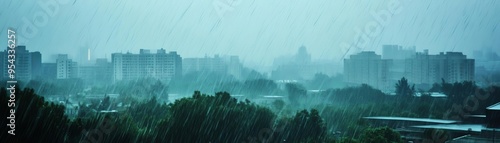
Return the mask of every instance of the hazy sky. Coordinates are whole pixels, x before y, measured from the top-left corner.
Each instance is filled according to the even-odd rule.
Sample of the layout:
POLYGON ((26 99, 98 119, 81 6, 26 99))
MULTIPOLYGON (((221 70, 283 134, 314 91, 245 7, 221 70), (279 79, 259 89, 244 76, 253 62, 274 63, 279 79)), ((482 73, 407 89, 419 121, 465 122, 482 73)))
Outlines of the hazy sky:
MULTIPOLYGON (((151 49, 163 48, 169 51, 176 51, 183 57, 200 57, 206 54, 238 55, 246 64, 270 66, 275 57, 294 54, 301 45, 306 46, 314 59, 334 59, 339 61, 347 50, 341 43, 360 44, 359 48, 351 48, 350 52, 354 53, 362 50, 374 50, 381 55, 381 44, 397 44, 405 46, 417 46, 417 50, 429 49, 431 54, 443 51, 463 51, 467 54, 474 50, 489 47, 498 52, 500 48, 500 1, 496 0, 325 0, 143 0, 59 0, 19 0, 0 0, 0 24, 2 33, 7 34, 7 27, 17 28, 18 43, 26 45, 29 50, 42 52, 44 62, 49 62, 50 54, 65 53, 78 60, 84 60, 87 56, 87 49, 90 48, 92 58, 101 57, 110 57, 113 52, 129 52, 138 53, 140 48, 151 49), (367 27, 370 34, 367 42, 361 42, 356 30, 365 31, 367 27), (391 12, 390 19, 384 16, 380 19, 372 15, 391 12), (34 31, 26 30, 30 22, 34 25, 34 31), (48 6, 49 11, 44 10, 47 2, 57 4, 48 6)), ((7 38, 1 38, 0 43, 7 43, 7 38)))

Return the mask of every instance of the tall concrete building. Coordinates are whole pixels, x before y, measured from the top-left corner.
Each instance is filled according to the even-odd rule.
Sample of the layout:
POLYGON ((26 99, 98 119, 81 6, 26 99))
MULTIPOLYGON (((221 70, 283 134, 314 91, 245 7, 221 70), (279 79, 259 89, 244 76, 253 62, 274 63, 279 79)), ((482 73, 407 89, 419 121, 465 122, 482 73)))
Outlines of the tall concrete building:
POLYGON ((395 83, 403 77, 407 77, 406 73, 408 72, 405 71, 408 65, 406 63, 406 59, 409 59, 415 57, 416 52, 416 48, 415 46, 405 47, 398 45, 384 45, 382 46, 383 50, 382 57, 384 59, 392 60, 389 64, 389 73, 388 82, 391 83, 395 83))
MULTIPOLYGON (((41 67, 41 53, 39 52, 31 52, 28 50, 26 50, 26 46, 17 46, 15 49, 15 63, 14 61, 15 69, 15 76, 16 80, 24 81, 27 82, 30 80, 41 77, 41 67)), ((1 60, 0 67, 1 74, 3 79, 7 79, 9 77, 8 70, 8 50, 11 48, 8 48, 2 52, 0 52, 0 56, 1 60)))
POLYGON ((384 59, 405 59, 410 58, 414 56, 416 52, 416 47, 414 46, 409 47, 405 47, 398 45, 384 45, 382 46, 383 50, 382 57, 384 59))
POLYGON ((78 69, 78 77, 82 79, 85 83, 90 85, 103 84, 108 84, 112 82, 113 76, 113 64, 106 59, 104 58, 97 58, 94 65, 86 66, 79 66, 78 69))
POLYGON ((238 56, 230 56, 224 59, 225 62, 228 66, 228 73, 237 79, 243 80, 242 74, 243 70, 243 66, 241 62, 240 61, 238 56))
POLYGON ((460 52, 451 52, 441 53, 437 55, 429 55, 427 50, 421 53, 417 53, 415 57, 406 60, 405 74, 410 82, 417 84, 421 84, 421 88, 429 88, 434 83, 440 83, 442 78, 447 82, 452 82, 473 81, 474 77, 475 67, 474 69, 475 59, 467 59, 466 55, 465 55, 460 52))
POLYGON ((475 70, 475 59, 467 59, 467 56, 459 52, 448 52, 435 55, 430 55, 427 50, 420 52, 414 52, 414 48, 402 49, 401 46, 391 45, 384 45, 384 58, 372 52, 362 52, 355 55, 351 55, 349 59, 344 59, 344 66, 345 82, 350 85, 353 85, 365 83, 372 86, 387 92, 395 91, 394 84, 403 77, 407 78, 410 84, 415 84, 417 89, 427 90, 431 88, 433 83, 441 83, 443 78, 446 82, 454 83, 452 82, 472 81, 474 80, 475 70))
POLYGON ((333 62, 325 61, 312 61, 311 54, 307 50, 305 46, 301 46, 298 50, 296 54, 292 56, 286 56, 275 58, 273 64, 274 69, 271 74, 271 78, 275 80, 309 80, 314 78, 315 74, 321 73, 332 76, 335 72, 334 66, 333 62))
POLYGON ((184 74, 197 71, 204 72, 212 72, 224 74, 228 73, 228 66, 224 61, 219 55, 215 55, 214 57, 210 57, 206 56, 203 58, 184 58, 183 61, 183 72, 184 74))
POLYGON ((176 52, 172 52, 166 53, 165 49, 160 49, 155 53, 151 53, 150 50, 141 49, 139 54, 125 53, 112 53, 113 75, 113 81, 128 80, 132 80, 136 79, 149 77, 161 80, 169 81, 176 77, 181 76, 182 72, 182 59, 176 52))
POLYGON ((375 88, 377 88, 383 91, 391 90, 393 88, 392 84, 388 82, 389 74, 389 65, 392 60, 382 59, 381 56, 372 51, 365 51, 352 56, 351 54, 350 59, 344 59, 344 69, 345 81, 348 85, 352 85, 367 84, 375 88))
POLYGON ((67 54, 59 54, 57 57, 56 61, 57 67, 57 79, 63 79, 78 78, 78 64, 71 59, 69 59, 67 54))
POLYGON ((240 80, 243 79, 242 74, 244 68, 243 67, 242 63, 240 61, 238 56, 231 56, 225 55, 221 56, 217 55, 214 55, 214 57, 210 57, 206 56, 202 58, 184 58, 183 61, 183 74, 185 74, 193 72, 213 72, 223 74, 227 74, 231 75, 235 78, 240 80))

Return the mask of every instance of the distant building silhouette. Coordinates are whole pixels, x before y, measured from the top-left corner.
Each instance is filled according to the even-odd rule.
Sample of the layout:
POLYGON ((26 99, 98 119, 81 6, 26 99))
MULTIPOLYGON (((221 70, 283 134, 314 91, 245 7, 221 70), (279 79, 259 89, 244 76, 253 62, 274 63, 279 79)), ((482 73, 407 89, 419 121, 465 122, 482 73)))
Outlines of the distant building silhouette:
POLYGON ((375 88, 385 91, 393 89, 392 83, 388 83, 389 75, 389 65, 392 60, 382 59, 381 56, 372 51, 363 51, 363 52, 350 56, 350 59, 344 59, 344 79, 347 85, 352 85, 367 84, 375 88))
POLYGON ((295 56, 295 63, 302 64, 307 64, 311 63, 311 57, 310 52, 309 54, 305 46, 301 46, 298 51, 296 55, 295 56))
POLYGON ((384 58, 370 51, 365 51, 355 55, 351 55, 350 59, 344 59, 344 66, 345 82, 349 85, 363 84, 364 83, 388 92, 394 91, 394 84, 403 77, 406 77, 411 84, 415 84, 417 89, 427 90, 431 87, 433 83, 440 83, 443 79, 447 82, 452 82, 473 81, 475 73, 475 59, 467 59, 466 55, 465 55, 460 52, 451 52, 441 53, 437 55, 429 55, 428 50, 420 53, 413 52, 415 48, 411 48, 408 50, 402 49, 401 46, 393 45, 384 45, 384 58))
POLYGON ((301 46, 298 50, 296 54, 292 56, 287 56, 279 57, 275 59, 273 65, 275 69, 272 71, 271 78, 275 80, 305 80, 312 79, 316 73, 321 73, 332 76, 335 72, 334 66, 333 62, 321 62, 315 61, 313 62, 311 58, 311 54, 307 52, 306 46, 301 46))
POLYGON ((96 59, 96 63, 94 65, 88 66, 82 66, 78 67, 78 77, 84 80, 86 84, 92 85, 101 84, 108 84, 112 82, 113 72, 113 66, 111 62, 104 58, 102 59, 103 58, 99 59, 96 59))
POLYGON ((405 59, 410 58, 414 56, 416 52, 416 46, 404 48, 402 46, 398 45, 383 45, 383 49, 382 58, 385 59, 405 59))
POLYGON ((407 59, 415 57, 416 51, 416 47, 415 46, 411 47, 403 48, 403 46, 397 45, 383 45, 383 49, 382 58, 385 59, 391 60, 389 67, 389 73, 388 82, 391 83, 395 83, 402 78, 406 76, 405 74, 406 60, 407 59))
POLYGON ((467 59, 466 55, 465 55, 460 52, 451 52, 441 53, 437 55, 429 55, 427 51, 422 52, 424 53, 417 53, 414 58, 406 59, 405 65, 405 77, 407 77, 409 81, 415 84, 421 84, 423 89, 427 86, 428 89, 434 83, 440 83, 443 78, 447 82, 474 81, 474 74, 475 70, 474 65, 474 59, 467 59))
POLYGON ((242 74, 244 67, 243 69, 243 65, 240 61, 239 57, 237 56, 227 56, 229 57, 225 57, 224 60, 228 66, 228 74, 229 74, 236 78, 241 80, 243 79, 242 74))
POLYGON ((78 64, 71 59, 69 59, 67 54, 59 54, 56 60, 57 68, 57 79, 66 79, 77 78, 78 76, 78 64))
POLYGON ((223 74, 227 74, 231 75, 237 79, 242 79, 243 66, 240 61, 238 56, 224 56, 214 55, 214 57, 210 57, 206 56, 202 58, 184 58, 183 61, 183 74, 191 73, 192 72, 213 72, 223 74))
POLYGON ((151 77, 156 79, 169 81, 175 77, 181 76, 182 72, 182 58, 175 52, 171 52, 167 53, 164 49, 157 50, 157 53, 151 53, 150 50, 141 49, 139 54, 125 53, 112 53, 113 75, 113 81, 128 80, 132 80, 140 78, 151 77))
MULTIPOLYGON (((41 57, 41 53, 39 52, 31 52, 28 50, 26 50, 26 46, 17 46, 15 49, 15 63, 14 61, 15 69, 15 76, 16 80, 19 80, 28 82, 29 80, 37 78, 42 76, 41 69, 42 71, 41 57)), ((1 74, 3 79, 7 79, 9 77, 8 70, 8 54, 7 50, 11 48, 6 47, 8 48, 2 52, 0 52, 0 56, 1 60, 0 67, 1 74)))
POLYGON ((184 58, 183 61, 183 72, 184 74, 192 72, 212 72, 224 74, 227 73, 228 67, 228 66, 219 55, 215 55, 214 57, 210 57, 206 56, 202 58, 184 58))

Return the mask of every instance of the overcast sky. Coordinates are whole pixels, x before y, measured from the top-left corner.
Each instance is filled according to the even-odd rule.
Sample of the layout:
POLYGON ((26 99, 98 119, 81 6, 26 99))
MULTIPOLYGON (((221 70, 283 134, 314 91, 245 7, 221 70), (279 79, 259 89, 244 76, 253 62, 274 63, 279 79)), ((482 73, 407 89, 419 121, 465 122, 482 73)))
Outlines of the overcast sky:
MULTIPOLYGON (((62 0, 58 3, 54 0, 0 0, 0 25, 6 37, 8 27, 17 28, 18 43, 26 45, 29 50, 42 52, 44 62, 56 62, 49 60, 52 54, 65 53, 78 60, 85 60, 87 56, 87 49, 91 49, 91 58, 110 57, 113 52, 129 52, 138 53, 139 49, 154 49, 163 48, 169 51, 176 51, 183 57, 201 57, 207 54, 238 55, 246 64, 255 65, 270 66, 275 57, 294 54, 301 45, 306 46, 314 59, 331 59, 340 61, 349 48, 341 45, 345 43, 357 45, 350 48, 349 53, 354 53, 363 50, 373 50, 380 54, 382 44, 397 44, 405 46, 416 46, 418 51, 428 48, 431 54, 443 51, 461 51, 470 55, 471 51, 488 47, 500 52, 500 1, 496 0, 324 0, 150 0, 62 0), (56 2, 55 5, 49 5, 47 11, 43 3, 56 2), (357 30, 369 34, 367 37, 359 36, 357 30), (390 17, 382 15, 390 12, 390 17), (29 32, 30 24, 33 30, 29 32)), ((0 43, 7 43, 7 38, 0 38, 0 43)))

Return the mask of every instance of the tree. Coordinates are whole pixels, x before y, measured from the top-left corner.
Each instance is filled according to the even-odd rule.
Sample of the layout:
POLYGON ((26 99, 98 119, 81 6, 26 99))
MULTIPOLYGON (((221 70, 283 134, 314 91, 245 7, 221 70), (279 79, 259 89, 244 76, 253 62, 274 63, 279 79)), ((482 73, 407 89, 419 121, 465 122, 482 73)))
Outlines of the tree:
POLYGON ((434 83, 431 88, 430 90, 429 88, 429 92, 442 92, 442 89, 441 84, 435 83, 434 83))
POLYGON ((257 79, 253 80, 249 80, 245 81, 243 86, 242 88, 246 94, 255 94, 259 95, 268 94, 273 94, 277 89, 278 88, 276 83, 274 81, 266 79, 257 79))
POLYGON ((404 77, 400 79, 402 80, 398 80, 398 84, 397 82, 395 86, 396 90, 396 95, 401 96, 407 97, 414 96, 415 94, 415 90, 414 83, 410 88, 410 86, 407 79, 404 77))
POLYGON ((276 100, 272 102, 273 107, 278 111, 280 111, 284 108, 286 103, 282 100, 276 100))
MULTIPOLYGON (((3 125, 0 129, 5 132, 0 135, 0 142, 64 142, 64 138, 68 127, 69 120, 65 114, 65 108, 63 105, 46 102, 43 97, 36 94, 33 89, 26 88, 22 90, 16 88, 15 95, 15 114, 12 116, 15 116, 15 136, 12 136, 6 133, 11 128, 6 124, 11 121, 2 119, 0 122, 3 125)), ((2 103, 7 103, 6 99, 8 99, 10 95, 4 88, 1 88, 0 93, 1 98, 0 99, 2 103)), ((6 117, 10 116, 10 112, 4 112, 4 110, 8 110, 6 105, 2 105, 2 111, 0 114, 2 117, 6 117)))
POLYGON ((387 96, 385 93, 366 84, 361 84, 363 85, 353 87, 349 87, 338 89, 333 89, 327 90, 321 93, 322 94, 326 94, 325 97, 329 97, 329 100, 339 103, 339 102, 345 104, 361 103, 372 102, 377 102, 384 101, 387 96))
POLYGON ((261 79, 265 79, 266 77, 266 76, 262 74, 257 71, 253 70, 249 70, 251 71, 245 71, 244 76, 246 80, 252 80, 261 79))
POLYGON ((469 96, 474 95, 478 88, 474 81, 465 81, 452 83, 448 83, 443 79, 442 78, 442 83, 441 85, 443 93, 453 102, 456 103, 460 103, 464 100, 469 96))
POLYGON ((200 93, 196 91, 191 98, 183 98, 175 101, 170 107, 171 114, 170 118, 162 120, 158 125, 156 137, 157 142, 238 142, 247 141, 248 138, 254 137, 258 137, 261 130, 271 128, 276 116, 272 111, 267 108, 262 107, 246 102, 239 102, 234 98, 232 98, 228 92, 219 92, 212 96, 200 93))
POLYGON ((161 104, 157 101, 156 97, 151 97, 148 101, 144 101, 140 103, 130 107, 126 110, 126 113, 131 115, 132 120, 140 127, 149 128, 154 128, 161 119, 163 119, 167 118, 169 114, 168 115, 169 110, 167 104, 165 103, 161 104))
POLYGON ((106 95, 105 96, 103 99, 100 103, 97 110, 99 111, 104 110, 109 110, 111 106, 111 104, 110 97, 106 95))
POLYGON ((342 79, 342 75, 329 76, 323 73, 316 73, 313 78, 313 79, 307 82, 306 87, 309 89, 314 89, 323 90, 331 88, 340 88, 344 86, 343 80, 342 79))
POLYGON ((153 84, 151 85, 149 91, 151 96, 154 96, 160 98, 168 99, 168 86, 166 86, 159 80, 158 80, 153 84))
POLYGON ((287 83, 285 86, 286 90, 288 94, 288 97, 290 101, 293 105, 298 105, 299 103, 300 98, 305 98, 306 94, 307 96, 307 91, 302 85, 298 84, 291 83, 287 83))
POLYGON ((299 112, 294 116, 286 127, 282 137, 284 140, 294 142, 321 142, 325 140, 326 134, 326 127, 323 120, 320 116, 318 111, 315 109, 311 109, 311 111, 303 110, 299 112))
POLYGON ((403 141, 401 138, 400 134, 397 132, 388 127, 380 127, 378 128, 370 128, 366 129, 360 139, 362 141, 360 142, 369 143, 402 143, 403 141))

